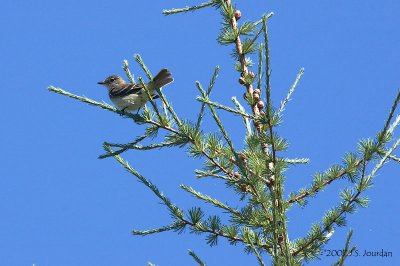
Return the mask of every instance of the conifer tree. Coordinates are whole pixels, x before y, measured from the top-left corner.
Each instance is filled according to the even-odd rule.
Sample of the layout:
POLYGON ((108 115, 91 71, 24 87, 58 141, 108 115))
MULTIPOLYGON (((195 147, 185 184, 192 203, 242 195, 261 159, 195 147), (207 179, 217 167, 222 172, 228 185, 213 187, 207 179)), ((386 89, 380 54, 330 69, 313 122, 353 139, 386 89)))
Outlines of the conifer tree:
MULTIPOLYGON (((207 243, 211 246, 216 246, 221 238, 235 245, 242 245, 245 252, 253 254, 259 265, 302 265, 308 261, 318 258, 321 248, 332 238, 334 229, 345 226, 347 217, 358 209, 367 207, 369 201, 364 192, 371 187, 374 177, 387 161, 400 162, 393 153, 400 143, 400 138, 394 138, 394 131, 400 122, 400 115, 396 114, 400 98, 399 90, 385 122, 375 138, 359 140, 357 150, 347 153, 324 172, 315 174, 311 183, 298 191, 290 193, 285 192, 285 170, 297 164, 307 164, 308 158, 286 158, 283 153, 288 147, 288 143, 276 130, 282 122, 283 112, 305 71, 301 69, 287 95, 279 105, 274 105, 272 100, 268 22, 274 13, 265 14, 257 21, 243 21, 242 14, 230 0, 212 0, 196 6, 166 10, 162 13, 169 15, 194 11, 204 8, 214 8, 220 12, 222 19, 222 28, 217 39, 219 44, 233 47, 234 68, 238 71, 237 79, 245 91, 243 101, 232 96, 232 106, 222 105, 210 97, 218 76, 219 67, 215 68, 209 84, 205 87, 199 82, 195 84, 199 94, 196 100, 200 103, 196 121, 190 121, 178 115, 161 89, 157 90, 161 103, 151 100, 139 114, 128 113, 108 105, 50 86, 50 91, 102 108, 132 120, 144 129, 144 133, 133 141, 125 144, 104 142, 105 153, 98 158, 112 157, 153 192, 169 211, 172 218, 169 225, 149 230, 133 230, 133 235, 148 235, 171 230, 180 233, 187 231, 206 236, 207 243), (185 210, 176 205, 151 182, 132 167, 122 157, 126 150, 143 151, 176 146, 187 149, 189 156, 204 161, 203 169, 195 169, 196 178, 218 178, 227 190, 233 190, 244 207, 238 208, 202 193, 186 185, 179 186, 203 203, 212 205, 223 213, 229 213, 229 223, 223 223, 220 215, 208 215, 200 206, 185 210), (318 223, 310 225, 310 229, 301 239, 291 239, 288 234, 287 211, 294 205, 306 206, 309 199, 316 196, 328 186, 340 179, 347 179, 350 185, 340 192, 341 201, 327 211, 318 223), (220 118, 220 112, 226 112, 241 119, 246 132, 244 149, 230 139, 236 132, 228 132, 220 118), (202 123, 217 123, 219 133, 205 132, 202 128, 202 123), (203 121, 206 109, 211 113, 211 120, 203 121), (145 139, 152 143, 144 145, 145 139)), ((350 243, 353 232, 350 230, 342 255, 335 265, 344 265, 345 260, 354 249, 350 243)), ((136 61, 151 81, 152 75, 139 55, 135 55, 136 61)), ((130 81, 134 83, 127 61, 123 61, 123 67, 130 81)), ((200 265, 206 264, 190 249, 188 254, 200 265)), ((138 78, 139 83, 146 84, 142 78, 138 78)))

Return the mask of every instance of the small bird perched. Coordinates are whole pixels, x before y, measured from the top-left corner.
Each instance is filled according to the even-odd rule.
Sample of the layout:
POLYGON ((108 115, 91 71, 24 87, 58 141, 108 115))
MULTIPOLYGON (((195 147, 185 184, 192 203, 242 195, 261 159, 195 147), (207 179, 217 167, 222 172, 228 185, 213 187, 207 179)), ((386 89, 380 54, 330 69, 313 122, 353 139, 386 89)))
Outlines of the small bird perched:
MULTIPOLYGON (((142 84, 131 84, 127 83, 119 76, 115 75, 111 75, 103 81, 97 83, 107 87, 111 101, 116 105, 116 107, 123 111, 130 112, 138 110, 145 105, 149 98, 142 84)), ((162 69, 150 82, 145 85, 153 99, 159 97, 158 95, 154 94, 156 90, 172 82, 171 73, 166 69, 162 69)))

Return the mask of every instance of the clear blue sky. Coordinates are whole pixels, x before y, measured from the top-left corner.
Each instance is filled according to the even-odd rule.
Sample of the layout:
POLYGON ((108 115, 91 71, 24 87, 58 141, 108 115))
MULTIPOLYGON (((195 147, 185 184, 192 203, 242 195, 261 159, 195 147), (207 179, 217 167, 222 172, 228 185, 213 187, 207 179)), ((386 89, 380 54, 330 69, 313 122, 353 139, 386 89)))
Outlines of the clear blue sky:
MULTIPOLYGON (((101 101, 109 102, 105 88, 95 84, 111 73, 122 74, 121 64, 123 59, 129 59, 135 76, 144 76, 133 60, 133 53, 140 53, 153 73, 164 67, 170 68, 176 81, 164 90, 179 114, 194 119, 199 106, 194 80, 207 84, 215 66, 220 65, 221 69, 213 97, 220 102, 230 104, 230 96, 242 97, 243 89, 238 83, 230 55, 231 47, 221 47, 216 42, 220 19, 218 12, 210 8, 191 14, 166 17, 160 13, 163 9, 200 3, 196 1, 103 1, 23 1, 2 0, 0 22, 0 72, 2 93, 0 138, 2 146, 0 174, 0 265, 10 266, 35 265, 39 266, 104 265, 145 265, 149 261, 159 265, 196 265, 187 254, 187 249, 192 249, 210 265, 257 265, 255 257, 243 254, 241 245, 231 246, 221 239, 217 247, 209 248, 201 235, 168 233, 145 237, 135 237, 130 234, 131 229, 148 229, 168 224, 170 220, 169 214, 153 195, 112 159, 100 160, 96 157, 102 153, 102 141, 126 143, 143 132, 143 128, 112 113, 48 92, 46 88, 51 85, 101 101)), ((287 108, 280 133, 290 141, 289 157, 310 157, 311 164, 287 171, 287 193, 310 183, 312 174, 340 161, 345 152, 355 150, 358 139, 373 136, 381 129, 400 83, 400 66, 399 1, 323 1, 238 1, 243 20, 257 20, 262 13, 276 12, 270 23, 273 100, 277 104, 283 99, 300 68, 305 66, 305 75, 287 108)), ((378 175, 371 190, 367 193, 371 200, 370 207, 348 217, 348 228, 337 230, 326 249, 342 249, 347 229, 354 228, 354 241, 360 251, 382 249, 393 252, 393 258, 352 258, 347 265, 400 265, 398 199, 400 165, 389 164, 378 175)), ((185 184, 221 200, 235 203, 233 193, 225 191, 222 184, 215 180, 195 180, 193 170, 202 163, 187 157, 183 150, 172 149, 149 152, 128 152, 124 156, 134 167, 151 180, 174 202, 185 209, 201 204, 179 188, 179 184, 185 184)), ((289 225, 291 237, 301 237, 321 216, 324 211, 338 201, 338 188, 348 185, 343 179, 310 202, 308 209, 291 208, 289 225)), ((223 120, 231 129, 240 128, 235 139, 240 146, 242 133, 239 118, 224 115, 223 120)), ((323 257, 325 263, 317 262, 310 265, 329 265, 335 258, 323 257)))

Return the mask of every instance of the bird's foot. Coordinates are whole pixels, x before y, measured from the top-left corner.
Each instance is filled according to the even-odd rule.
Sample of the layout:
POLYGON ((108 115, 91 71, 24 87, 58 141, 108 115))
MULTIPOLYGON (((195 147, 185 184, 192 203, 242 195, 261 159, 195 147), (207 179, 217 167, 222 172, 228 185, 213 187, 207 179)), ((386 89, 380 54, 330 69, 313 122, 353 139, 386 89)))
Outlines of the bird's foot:
POLYGON ((128 108, 126 107, 122 109, 120 109, 121 114, 120 112, 120 116, 126 116, 128 112, 124 111, 128 108))

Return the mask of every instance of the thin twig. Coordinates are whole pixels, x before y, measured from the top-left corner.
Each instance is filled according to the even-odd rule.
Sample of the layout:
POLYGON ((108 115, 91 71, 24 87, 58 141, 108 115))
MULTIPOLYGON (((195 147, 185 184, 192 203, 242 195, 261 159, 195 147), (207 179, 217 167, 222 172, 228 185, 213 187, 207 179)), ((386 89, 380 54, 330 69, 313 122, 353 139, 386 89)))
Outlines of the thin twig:
POLYGON ((291 98, 291 96, 296 88, 298 83, 299 82, 301 78, 304 73, 304 68, 302 68, 298 74, 296 78, 294 83, 290 89, 289 92, 283 102, 282 102, 280 107, 278 113, 281 113, 284 109, 286 105, 291 98))
MULTIPOLYGON (((399 125, 400 121, 400 115, 397 115, 395 120, 389 127, 389 129, 387 129, 387 133, 392 134, 393 134, 394 129, 399 125)), ((385 132, 384 130, 383 132, 385 132)))
POLYGON ((151 132, 148 132, 137 138, 132 142, 127 144, 118 144, 114 143, 104 142, 104 144, 110 147, 116 147, 123 148, 118 151, 116 151, 112 154, 108 154, 102 155, 99 156, 99 159, 101 159, 112 156, 117 155, 127 150, 127 148, 128 150, 130 145, 135 145, 142 141, 151 135, 151 132))
POLYGON ((166 226, 159 228, 148 230, 132 230, 132 234, 135 235, 149 235, 151 234, 163 232, 167 231, 174 230, 181 227, 184 223, 180 224, 178 223, 174 223, 174 224, 166 226))
POLYGON ((306 164, 310 161, 309 160, 308 158, 298 158, 294 159, 285 159, 285 162, 291 164, 306 164))
POLYGON ((149 90, 141 77, 138 78, 138 79, 141 84, 142 85, 145 92, 154 110, 155 111, 158 118, 161 123, 163 120, 163 119, 160 113, 156 104, 153 99, 153 94, 152 96, 149 90))
POLYGON ((118 114, 127 117, 131 118, 136 122, 140 123, 144 123, 143 117, 137 114, 134 114, 122 111, 110 105, 105 103, 101 103, 82 96, 79 96, 63 90, 59 88, 56 88, 52 86, 51 86, 47 88, 49 89, 47 90, 54 92, 58 94, 64 95, 71 98, 87 103, 91 105, 97 106, 105 110, 107 110, 118 114))
POLYGON ((195 11, 195 10, 203 8, 208 6, 215 5, 215 1, 211 0, 211 1, 194 6, 182 8, 175 8, 168 10, 164 10, 163 13, 165 15, 170 15, 180 13, 185 13, 191 11, 195 11))
POLYGON ((197 198, 209 203, 215 206, 216 207, 223 209, 235 215, 241 215, 239 211, 234 209, 223 203, 219 201, 201 193, 197 191, 192 188, 185 185, 180 185, 181 188, 190 193, 197 198))
POLYGON ((345 247, 343 250, 342 255, 337 262, 332 265, 333 266, 343 266, 344 264, 345 259, 357 248, 354 245, 349 251, 349 247, 353 232, 353 231, 351 228, 350 230, 346 240, 345 247))
MULTIPOLYGON (((182 219, 183 222, 192 227, 196 227, 196 229, 202 232, 206 233, 210 233, 214 235, 223 237, 235 242, 241 242, 246 244, 250 244, 250 243, 239 237, 231 236, 226 234, 221 231, 200 228, 195 224, 185 219, 182 219)), ((264 243, 260 245, 257 243, 253 243, 254 245, 258 247, 267 249, 267 250, 271 248, 270 246, 264 243)))
POLYGON ((282 197, 282 182, 281 178, 278 179, 275 173, 276 155, 275 143, 274 138, 273 127, 271 123, 272 113, 271 90, 270 73, 271 75, 270 56, 267 19, 264 15, 263 20, 265 51, 266 61, 265 68, 266 78, 265 85, 266 89, 267 109, 268 128, 271 141, 270 147, 272 152, 272 162, 268 163, 268 168, 273 174, 269 179, 274 181, 271 187, 271 194, 273 198, 273 216, 274 230, 273 234, 274 238, 274 251, 275 257, 277 254, 277 244, 279 244, 283 241, 284 245, 284 249, 281 244, 279 245, 281 252, 285 255, 286 263, 289 264, 289 243, 288 234, 286 228, 286 223, 284 217, 284 211, 282 207, 283 202, 282 197), (279 232, 278 217, 281 222, 282 228, 282 232, 279 232), (280 242, 278 234, 282 234, 283 239, 280 242))
POLYGON ((224 105, 220 104, 219 103, 210 101, 208 98, 200 97, 198 96, 196 99, 201 102, 215 107, 219 109, 227 111, 235 114, 240 115, 245 118, 255 119, 253 118, 255 117, 241 110, 236 110, 224 105))
POLYGON ((145 66, 144 62, 139 54, 135 54, 134 56, 136 61, 137 61, 138 65, 139 64, 146 74, 149 80, 152 80, 153 78, 153 77, 150 72, 146 65, 145 66))
MULTIPOLYGON (((320 186, 314 187, 311 189, 287 201, 287 202, 291 204, 297 202, 310 195, 312 195, 316 192, 321 190, 321 189, 335 180, 336 180, 345 175, 348 173, 346 170, 340 171, 337 175, 330 178, 324 181, 320 186)), ((356 167, 358 167, 363 161, 364 160, 359 160, 353 165, 356 167)))
MULTIPOLYGON (((249 118, 245 117, 243 117, 243 119, 246 129, 246 135, 249 136, 253 133, 252 132, 251 126, 249 120, 249 118)), ((237 108, 240 112, 245 113, 245 109, 244 108, 236 98, 237 97, 233 97, 231 98, 233 102, 237 108)))
POLYGON ((224 138, 231 150, 234 155, 236 155, 236 151, 234 147, 232 142, 229 137, 228 134, 222 124, 214 108, 209 101, 205 91, 204 90, 199 82, 196 82, 197 87, 205 100, 208 100, 207 105, 208 105, 213 117, 217 124, 224 138))
MULTIPOLYGON (((220 66, 216 66, 216 67, 213 74, 212 78, 206 92, 208 98, 214 85, 217 77, 218 77, 219 67, 220 66)), ((206 103, 204 102, 202 102, 201 107, 198 118, 196 125, 197 128, 199 128, 201 123, 201 121, 203 117, 206 103)))
POLYGON ((129 61, 125 60, 123 62, 123 69, 125 72, 127 76, 130 81, 130 83, 135 84, 135 81, 133 76, 130 71, 128 62, 129 61))
POLYGON ((215 173, 211 172, 207 172, 195 169, 196 176, 197 178, 210 177, 212 177, 225 180, 228 181, 236 181, 230 177, 219 175, 215 173))
POLYGON ((197 255, 194 251, 190 250, 189 249, 188 254, 201 266, 206 266, 206 265, 197 255))
POLYGON ((389 157, 387 157, 395 161, 400 162, 400 158, 397 157, 393 155, 389 155, 389 157))
POLYGON ((261 257, 261 256, 257 250, 254 246, 255 245, 251 242, 250 241, 250 246, 256 256, 257 259, 260 265, 261 266, 265 266, 265 265, 261 257))
POLYGON ((396 141, 392 146, 381 159, 380 161, 374 168, 369 176, 373 177, 376 173, 383 165, 388 158, 393 152, 400 144, 400 138, 396 140, 396 141))
POLYGON ((390 112, 384 127, 383 132, 386 132, 387 128, 388 128, 394 113, 400 101, 400 88, 397 93, 397 95, 393 104, 390 112))
MULTIPOLYGON (((261 89, 262 83, 262 78, 263 74, 262 69, 263 63, 263 43, 260 43, 259 46, 259 56, 258 71, 258 75, 257 88, 260 89, 261 89)), ((261 21, 262 23, 262 20, 261 21)))
MULTIPOLYGON (((158 198, 162 200, 162 201, 174 215, 175 217, 179 218, 183 218, 183 214, 181 210, 178 207, 171 203, 171 201, 165 196, 159 190, 156 186, 147 179, 134 169, 123 159, 118 155, 115 155, 114 158, 129 172, 133 175, 137 177, 140 181, 154 193, 158 198)), ((109 153, 112 153, 113 151, 111 148, 106 145, 103 145, 104 149, 109 153)))

